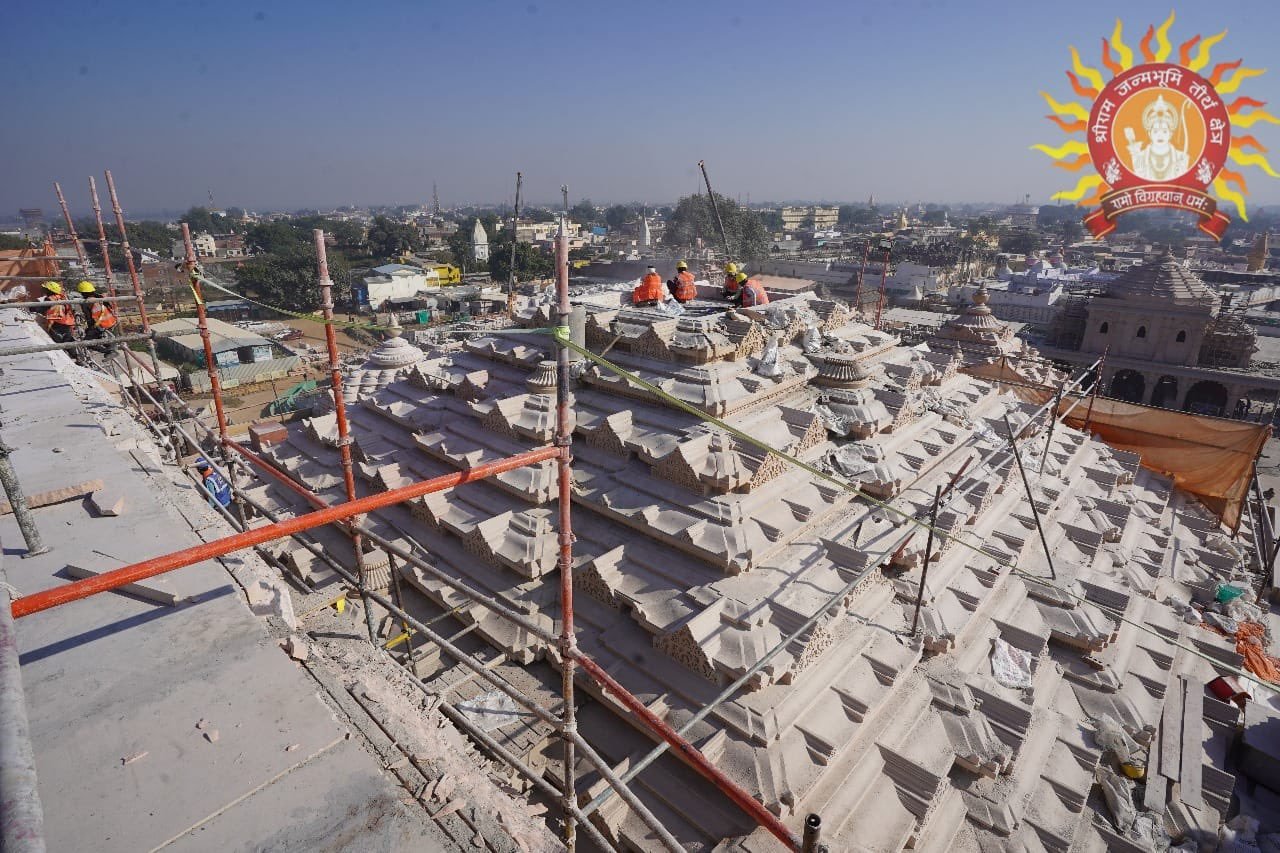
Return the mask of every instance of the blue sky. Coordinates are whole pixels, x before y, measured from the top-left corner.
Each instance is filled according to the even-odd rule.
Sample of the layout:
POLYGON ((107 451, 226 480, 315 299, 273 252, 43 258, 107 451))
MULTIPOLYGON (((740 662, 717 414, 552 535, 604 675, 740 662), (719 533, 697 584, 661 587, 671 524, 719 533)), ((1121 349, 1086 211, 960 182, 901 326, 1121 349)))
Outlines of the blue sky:
MULTIPOLYGON (((1039 88, 1066 99, 1070 43, 1097 66, 1101 40, 1121 15, 1130 46, 1169 13, 1169 3, 837 2, 780 3, 596 2, 360 2, 37 2, 10 0, 0 12, 0 74, 19 113, 0 132, 0 215, 13 216, 19 206, 56 207, 50 182, 60 179, 74 208, 87 209, 86 176, 112 168, 129 212, 181 209, 213 196, 219 206, 278 208, 429 201, 434 180, 444 204, 509 200, 517 168, 526 175, 526 198, 550 202, 567 182, 574 200, 665 202, 697 189, 697 160, 706 159, 717 191, 746 200, 859 200, 1013 201, 1028 192, 1039 202, 1073 182, 1028 145, 1065 138, 1047 122, 1039 88)), ((1275 55, 1274 3, 1203 3, 1178 7, 1171 41, 1230 29, 1212 57, 1265 67, 1275 55)), ((1280 67, 1239 89, 1280 109, 1280 67)), ((1280 182, 1251 169, 1252 203, 1280 203, 1280 182)), ((1280 126, 1258 124, 1251 131, 1265 143, 1280 144, 1280 126)))

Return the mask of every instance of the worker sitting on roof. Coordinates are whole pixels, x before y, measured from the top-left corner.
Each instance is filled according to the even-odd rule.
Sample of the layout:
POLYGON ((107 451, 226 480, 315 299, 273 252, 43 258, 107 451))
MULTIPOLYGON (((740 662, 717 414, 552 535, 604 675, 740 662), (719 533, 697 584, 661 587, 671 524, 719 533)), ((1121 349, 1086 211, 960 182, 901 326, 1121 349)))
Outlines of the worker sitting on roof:
POLYGON ((98 296, 95 285, 87 280, 79 282, 76 289, 84 301, 81 305, 86 324, 85 339, 100 339, 108 337, 114 334, 113 330, 117 323, 117 317, 108 303, 96 302, 91 303, 87 301, 98 296))
POLYGON ((211 506, 219 505, 223 507, 228 507, 232 500, 232 491, 229 483, 218 472, 214 471, 210 463, 203 457, 197 457, 195 466, 202 479, 202 484, 208 495, 208 499, 211 506))
POLYGON ((737 292, 729 298, 742 307, 747 308, 763 306, 769 304, 769 298, 763 285, 757 279, 749 279, 745 273, 740 272, 736 274, 737 292))
POLYGON ((683 260, 679 260, 676 266, 677 272, 675 277, 666 283, 672 296, 677 302, 682 304, 697 298, 697 293, 694 276, 688 270, 688 264, 683 260))
POLYGON ((725 271, 724 288, 722 294, 725 298, 731 298, 738 292, 738 284, 737 280, 738 268, 735 263, 730 262, 725 265, 725 271))
POLYGON ((664 300, 663 283, 654 266, 649 266, 646 273, 639 283, 633 290, 632 304, 639 307, 655 306, 664 300))
POLYGON ((43 283, 42 287, 46 292, 39 301, 52 303, 42 311, 50 338, 57 343, 67 343, 75 340, 76 326, 75 312, 64 295, 60 282, 50 280, 43 283))

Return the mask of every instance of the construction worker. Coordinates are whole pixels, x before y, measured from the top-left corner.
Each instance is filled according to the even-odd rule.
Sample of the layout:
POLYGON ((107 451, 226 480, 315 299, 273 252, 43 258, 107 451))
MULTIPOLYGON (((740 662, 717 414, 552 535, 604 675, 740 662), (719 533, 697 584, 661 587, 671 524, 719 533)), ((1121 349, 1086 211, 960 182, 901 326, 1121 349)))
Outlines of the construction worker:
POLYGON ((677 272, 675 277, 667 282, 667 285, 672 297, 679 303, 683 304, 697 298, 697 293, 694 276, 688 270, 688 264, 683 260, 679 260, 676 267, 677 272))
POLYGON ((731 298, 737 293, 738 285, 736 277, 739 271, 737 265, 732 262, 728 262, 725 266, 725 271, 724 288, 722 294, 725 298, 731 298))
POLYGON ((729 298, 740 306, 745 308, 760 307, 769 304, 769 298, 763 286, 758 280, 749 278, 745 273, 739 272, 735 277, 737 292, 729 298))
POLYGON ((42 311, 50 338, 56 343, 66 343, 74 341, 76 337, 76 321, 74 309, 70 305, 59 282, 50 280, 43 283, 42 287, 45 292, 40 301, 52 303, 42 311))
POLYGON ((215 471, 205 457, 197 457, 195 464, 196 470, 200 474, 204 488, 208 493, 210 505, 214 506, 215 502, 223 507, 228 507, 232 500, 232 492, 230 484, 219 474, 215 471))
POLYGON ((664 297, 663 283, 654 266, 649 266, 641 281, 633 290, 633 305, 640 307, 654 306, 662 302, 664 297))
POLYGON ((100 339, 108 337, 114 334, 114 329, 117 324, 117 318, 109 303, 91 303, 86 300, 94 298, 98 295, 94 283, 83 279, 77 286, 77 291, 85 301, 81 305, 86 324, 85 339, 100 339))

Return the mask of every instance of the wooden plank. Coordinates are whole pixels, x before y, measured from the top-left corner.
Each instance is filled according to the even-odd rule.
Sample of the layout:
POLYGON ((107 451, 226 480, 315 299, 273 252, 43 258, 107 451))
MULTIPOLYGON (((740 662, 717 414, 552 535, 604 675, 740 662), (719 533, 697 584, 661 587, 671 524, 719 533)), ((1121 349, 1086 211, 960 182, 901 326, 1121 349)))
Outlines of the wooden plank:
MULTIPOLYGON (((103 489, 104 483, 100 478, 74 485, 26 496, 26 504, 29 509, 33 509, 82 498, 96 491, 103 489)), ((9 501, 3 499, 0 503, 0 515, 6 515, 12 513, 12 507, 9 501)))
POLYGON ((1180 799, 1187 805, 1198 808, 1204 808, 1202 792, 1202 771, 1204 735, 1203 726, 1204 687, 1195 681, 1183 678, 1182 683, 1183 707, 1181 737, 1181 750, 1179 779, 1180 787, 1180 799))
POLYGON ((1160 766, 1156 771, 1170 781, 1179 781, 1179 759, 1181 752, 1181 740, 1183 691, 1181 680, 1176 677, 1171 677, 1164 696, 1165 702, 1161 718, 1159 735, 1160 741, 1160 766))
POLYGON ((1168 798, 1168 780, 1156 771, 1159 761, 1160 737, 1153 737, 1148 750, 1146 784, 1144 798, 1144 805, 1146 809, 1157 814, 1163 814, 1168 798))

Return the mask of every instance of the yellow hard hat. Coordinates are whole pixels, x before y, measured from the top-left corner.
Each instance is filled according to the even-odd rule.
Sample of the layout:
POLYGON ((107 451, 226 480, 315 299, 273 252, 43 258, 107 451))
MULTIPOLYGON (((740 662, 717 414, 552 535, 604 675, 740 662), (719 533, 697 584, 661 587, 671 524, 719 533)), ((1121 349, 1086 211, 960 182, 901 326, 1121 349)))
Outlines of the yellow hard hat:
POLYGON ((83 294, 96 292, 96 287, 91 281, 83 280, 77 284, 77 291, 83 294))
POLYGON ((745 282, 748 278, 747 274, 742 272, 738 272, 735 276, 735 280, 740 283, 745 282))
POLYGON ((43 283, 42 287, 52 293, 61 295, 63 291, 61 284, 59 282, 50 280, 43 283))
POLYGON ((725 272, 729 274, 733 274, 739 272, 736 264, 732 262, 728 262, 725 266, 725 272))
POLYGON ((684 260, 679 260, 676 266, 677 270, 688 270, 688 265, 684 260))

